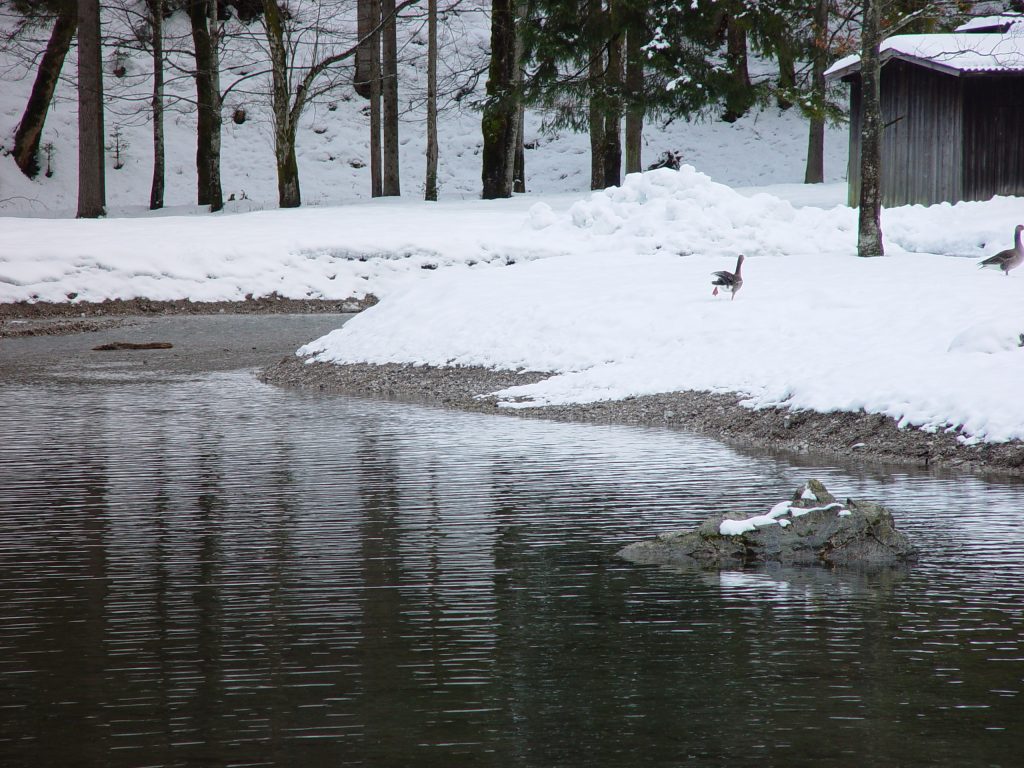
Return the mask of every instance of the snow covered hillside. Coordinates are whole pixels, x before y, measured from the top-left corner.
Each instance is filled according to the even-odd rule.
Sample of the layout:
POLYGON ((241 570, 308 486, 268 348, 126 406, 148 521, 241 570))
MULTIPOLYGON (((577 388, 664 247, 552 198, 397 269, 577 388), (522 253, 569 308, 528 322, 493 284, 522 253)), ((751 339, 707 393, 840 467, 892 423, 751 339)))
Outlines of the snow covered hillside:
MULTIPOLYGON (((652 164, 664 150, 679 152, 684 160, 723 184, 746 186, 802 181, 807 139, 807 125, 794 108, 784 112, 774 108, 750 114, 733 125, 711 118, 695 121, 653 119, 645 128, 644 165, 652 164)), ((304 113, 297 147, 304 204, 316 206, 344 204, 369 198, 368 116, 363 112, 367 102, 354 93, 345 72, 344 85, 304 113)), ((107 198, 109 215, 146 215, 152 167, 152 136, 145 103, 152 88, 147 54, 109 46, 105 52, 107 89, 118 97, 108 103, 105 127, 110 141, 116 129, 126 147, 119 170, 111 148, 107 158, 107 198), (129 73, 121 79, 111 74, 116 61, 129 73)), ((51 176, 27 180, 6 153, 0 153, 0 216, 74 216, 77 191, 77 110, 74 85, 75 51, 71 49, 41 143, 52 145, 51 176)), ((263 81, 257 79, 230 93, 225 102, 222 177, 228 212, 277 208, 277 192, 268 96, 263 81), (246 110, 246 122, 237 125, 230 117, 239 106, 246 110)), ((556 194, 589 190, 589 139, 566 130, 551 134, 541 132, 542 114, 527 113, 526 143, 527 187, 532 194, 556 194)), ((425 77, 424 31, 418 22, 404 24, 403 63, 400 75, 400 98, 403 108, 400 154, 403 197, 421 200, 425 173, 424 89, 425 77)), ((452 103, 439 117, 440 146, 439 177, 441 200, 471 200, 480 196, 480 118, 469 97, 452 103)), ((195 212, 195 113, 183 99, 195 98, 191 78, 178 76, 168 85, 171 105, 167 121, 167 215, 195 212)), ((451 69, 467 69, 483 60, 489 46, 489 20, 474 4, 442 30, 451 69)), ((0 145, 10 145, 30 91, 35 71, 8 53, 0 53, 0 145)), ((845 177, 847 135, 842 127, 829 130, 826 146, 826 180, 839 181, 845 177)), ((236 72, 249 72, 250 57, 261 55, 252 43, 223 63, 243 67, 236 72)), ((187 36, 187 21, 179 13, 168 20, 168 36, 187 36)), ((224 74, 225 89, 233 75, 224 74)))

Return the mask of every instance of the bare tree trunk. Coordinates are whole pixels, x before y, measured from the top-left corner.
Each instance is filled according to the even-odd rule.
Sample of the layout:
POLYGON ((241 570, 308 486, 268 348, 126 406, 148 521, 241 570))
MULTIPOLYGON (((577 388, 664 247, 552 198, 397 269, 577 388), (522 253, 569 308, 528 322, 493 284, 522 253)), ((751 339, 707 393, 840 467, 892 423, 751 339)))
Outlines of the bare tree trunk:
MULTIPOLYGON (((381 144, 381 39, 379 30, 370 38, 370 147, 371 193, 372 197, 379 197, 383 195, 381 144)), ((370 16, 371 28, 376 27, 381 17, 381 7, 380 0, 371 0, 370 16)))
POLYGON ((486 90, 487 95, 482 118, 483 147, 482 154, 482 195, 484 199, 506 198, 512 196, 513 161, 516 130, 517 99, 515 95, 516 63, 516 0, 492 0, 491 33, 491 56, 486 90))
POLYGON ((295 127, 292 119, 291 104, 291 88, 288 70, 288 61, 284 38, 284 21, 277 0, 263 0, 264 20, 270 56, 272 79, 272 108, 274 123, 275 154, 279 195, 279 205, 282 209, 301 206, 301 198, 297 163, 295 151, 295 127))
POLYGON ((591 189, 603 189, 605 172, 604 152, 605 145, 604 92, 605 70, 604 47, 596 30, 600 28, 604 12, 602 0, 587 0, 587 17, 586 24, 594 29, 588 35, 590 42, 588 74, 590 93, 588 112, 589 134, 591 153, 591 189))
POLYGON ((38 154, 43 129, 62 67, 77 27, 77 13, 75 0, 64 0, 60 6, 59 12, 37 72, 31 93, 16 133, 13 153, 15 161, 23 173, 33 179, 39 172, 38 154))
POLYGON ((152 38, 153 73, 153 89, 152 104, 154 161, 150 200, 150 210, 160 209, 164 206, 165 178, 164 106, 163 31, 164 0, 147 0, 149 9, 152 38))
POLYGON ((399 159, 399 123, 397 60, 397 26, 395 16, 395 0, 381 0, 381 15, 385 20, 383 25, 382 56, 383 137, 383 169, 382 190, 383 196, 400 196, 399 159))
POLYGON ((220 89, 219 51, 220 39, 220 30, 217 16, 218 6, 217 0, 207 0, 210 46, 210 71, 209 75, 210 131, 209 166, 210 171, 209 188, 209 201, 211 213, 223 210, 223 197, 221 179, 222 100, 220 89))
POLYGON ((517 110, 517 130, 515 144, 515 150, 513 166, 513 193, 526 193, 525 174, 524 128, 525 118, 525 109, 524 104, 520 101, 517 110))
POLYGON ((642 28, 642 18, 634 14, 626 33, 625 95, 627 100, 625 123, 625 173, 635 173, 642 171, 642 144, 644 109, 644 78, 642 46, 645 38, 642 28))
POLYGON ((608 12, 611 22, 611 38, 608 44, 608 65, 606 80, 607 101, 605 107, 604 150, 604 187, 620 186, 621 182, 622 150, 621 130, 623 111, 622 88, 623 88, 624 40, 619 28, 620 11, 617 0, 610 0, 608 12))
POLYGON ((369 100, 371 94, 371 65, 372 47, 368 37, 375 24, 372 17, 372 0, 357 0, 357 33, 359 45, 355 55, 355 63, 353 79, 353 86, 358 95, 369 100))
POLYGON ((190 0, 187 8, 190 20, 196 64, 197 116, 197 202, 201 205, 209 205, 213 212, 223 208, 223 200, 220 173, 221 131, 221 100, 219 80, 219 38, 216 0, 190 0))
POLYGON ((881 226, 881 147, 883 126, 881 113, 879 45, 881 38, 881 0, 863 0, 861 69, 862 111, 860 174, 861 180, 859 203, 858 242, 858 257, 884 256, 881 226))
POLYGON ((187 8, 191 27, 196 65, 195 75, 197 99, 197 142, 196 157, 197 179, 197 204, 202 205, 210 205, 210 148, 212 127, 211 122, 212 115, 209 102, 210 86, 210 42, 207 24, 206 0, 190 0, 187 8))
POLYGON ((828 21, 829 13, 829 0, 817 0, 813 20, 813 32, 814 38, 812 60, 811 85, 811 98, 815 111, 810 120, 805 175, 805 183, 822 183, 824 179, 824 150, 825 122, 822 112, 826 96, 826 83, 824 75, 827 64, 828 21))
POLYGON ((95 218, 105 214, 105 171, 101 31, 99 0, 79 0, 77 5, 79 46, 78 54, 79 79, 78 84, 79 172, 77 217, 82 218, 95 218))
POLYGON ((524 172, 525 168, 525 161, 522 144, 523 138, 524 105, 522 97, 523 73, 522 65, 524 53, 525 41, 520 31, 526 19, 527 9, 525 0, 515 0, 515 31, 512 92, 514 101, 512 116, 513 123, 512 134, 507 150, 506 166, 509 174, 508 181, 510 192, 525 192, 524 172))
POLYGON ((427 83, 427 137, 426 160, 425 200, 434 201, 438 200, 438 184, 437 179, 438 157, 437 110, 437 62, 438 54, 437 31, 437 0, 428 0, 428 50, 427 83))

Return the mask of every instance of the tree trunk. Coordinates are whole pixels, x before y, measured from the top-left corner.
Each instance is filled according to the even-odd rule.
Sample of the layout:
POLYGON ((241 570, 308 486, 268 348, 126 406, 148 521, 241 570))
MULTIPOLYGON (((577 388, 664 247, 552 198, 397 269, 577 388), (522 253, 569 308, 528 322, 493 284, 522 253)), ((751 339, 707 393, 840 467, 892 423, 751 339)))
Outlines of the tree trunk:
POLYGON ((33 179, 39 172, 38 154, 42 132, 62 67, 77 27, 77 6, 73 0, 64 0, 60 6, 59 12, 37 72, 31 93, 16 133, 13 153, 15 161, 23 173, 33 179))
POLYGON ((284 21, 277 0, 263 0, 264 20, 269 50, 272 79, 272 109, 274 124, 275 156, 277 172, 280 208, 293 208, 301 205, 298 170, 295 152, 295 133, 291 110, 291 89, 288 68, 288 61, 284 38, 284 21))
POLYGON ((881 162, 882 120, 880 98, 880 75, 879 46, 881 38, 880 0, 863 0, 861 68, 862 110, 860 173, 861 183, 860 187, 858 233, 858 257, 884 256, 881 226, 881 162))
POLYGON ((298 167, 295 146, 295 133, 275 128, 275 155, 277 170, 280 208, 295 208, 301 206, 301 198, 298 167))
POLYGON ((804 183, 809 184, 824 183, 824 151, 825 123, 823 117, 815 116, 809 120, 808 145, 804 183))
POLYGON ((437 62, 438 54, 437 31, 437 0, 428 0, 428 51, 427 74, 427 137, 426 160, 425 200, 434 201, 438 200, 438 185, 437 178, 438 156, 437 113, 437 62))
POLYGON ((381 0, 381 14, 385 21, 383 25, 382 56, 383 142, 383 164, 382 195, 387 196, 400 196, 399 159, 399 124, 397 57, 397 38, 395 12, 395 0, 381 0))
POLYGON ((150 200, 150 210, 158 210, 164 206, 165 181, 164 105, 163 96, 164 83, 163 60, 163 22, 164 0, 147 0, 149 12, 152 38, 153 74, 153 89, 152 104, 154 160, 150 200))
POLYGON ((604 187, 621 186, 622 151, 621 130, 623 111, 622 89, 623 85, 624 41, 619 28, 619 10, 616 0, 612 0, 609 5, 609 15, 612 23, 611 38, 608 44, 608 67, 605 81, 606 85, 607 101, 605 107, 605 116, 603 161, 604 169, 604 187))
POLYGON ((586 25, 591 28, 587 36, 590 41, 588 75, 590 95, 588 107, 588 122, 591 153, 591 190, 603 189, 605 172, 604 153, 605 144, 604 93, 605 68, 604 47, 598 30, 602 27, 603 9, 602 0, 587 0, 587 16, 586 25))
POLYGON ((525 122, 525 109, 524 104, 520 101, 517 110, 517 127, 513 167, 513 193, 526 193, 525 176, 524 126, 525 122))
POLYGON ((783 110, 788 110, 793 106, 792 95, 796 80, 795 63, 792 52, 787 43, 781 42, 776 54, 779 70, 779 88, 776 94, 776 105, 783 110))
POLYGON ((745 114, 752 104, 752 95, 748 67, 747 42, 747 33, 745 27, 737 21, 734 13, 730 13, 727 19, 727 57, 731 74, 731 83, 725 101, 725 111, 722 118, 725 122, 734 122, 745 114))
MULTIPOLYGON (((370 37, 370 147, 371 193, 372 197, 381 197, 383 192, 381 146, 381 38, 379 31, 370 37)), ((380 0, 371 0, 370 16, 371 28, 377 25, 381 17, 381 7, 380 0)))
POLYGON ((514 100, 512 118, 514 123, 512 136, 507 148, 508 154, 506 161, 509 174, 509 188, 512 193, 525 191, 525 183, 524 179, 525 163, 523 148, 523 125, 525 114, 522 92, 524 75, 523 70, 523 62, 525 43, 524 36, 520 34, 527 17, 527 0, 516 0, 515 29, 512 96, 514 100))
POLYGON ((218 34, 216 17, 217 3, 213 0, 190 0, 187 8, 190 20, 196 61, 197 119, 197 149, 196 160, 198 181, 197 188, 197 202, 201 205, 209 205, 212 211, 220 210, 223 206, 220 172, 221 99, 219 87, 218 34))
POLYGON ((805 174, 805 183, 824 183, 824 147, 825 125, 823 112, 826 95, 826 83, 824 75, 827 63, 829 0, 817 0, 812 26, 814 38, 812 57, 811 88, 811 98, 814 111, 810 119, 808 145, 805 174))
POLYGON ((516 127, 517 100, 515 96, 516 60, 516 0, 492 0, 491 35, 491 55, 486 89, 487 95, 482 118, 483 149, 482 154, 482 195, 483 199, 507 198, 512 195, 513 162, 516 127))
POLYGON ((78 84, 79 172, 77 217, 82 218, 95 218, 105 214, 105 174, 101 28, 99 0, 79 0, 77 5, 78 21, 78 63, 79 73, 78 84))
POLYGON ((210 42, 207 24, 206 0, 190 0, 187 7, 191 27, 196 65, 195 75, 197 100, 197 142, 196 157, 197 179, 197 204, 202 205, 210 205, 210 177, 211 111, 209 102, 210 86, 210 42))
POLYGON ((368 36, 375 25, 373 21, 371 0, 357 0, 357 26, 358 46, 355 56, 355 62, 353 78, 353 86, 358 95, 368 100, 371 95, 371 66, 372 46, 368 36))
POLYGON ((626 32, 625 95, 626 99, 625 136, 625 173, 636 173, 642 171, 642 144, 644 109, 644 78, 642 45, 645 41, 642 26, 642 17, 635 13, 626 32))
POLYGON ((209 201, 211 213, 223 210, 223 197, 221 180, 222 99, 220 90, 219 59, 220 29, 217 17, 218 5, 217 0, 208 0, 208 24, 210 43, 210 73, 209 77, 210 129, 209 167, 210 171, 209 188, 209 201))

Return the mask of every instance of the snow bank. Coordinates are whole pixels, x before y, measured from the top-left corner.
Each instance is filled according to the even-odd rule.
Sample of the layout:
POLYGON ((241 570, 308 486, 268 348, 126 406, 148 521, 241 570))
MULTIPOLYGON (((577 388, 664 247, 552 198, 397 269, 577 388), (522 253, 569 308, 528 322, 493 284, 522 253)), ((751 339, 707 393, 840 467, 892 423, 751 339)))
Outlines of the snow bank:
POLYGON ((1024 439, 1024 402, 1008 396, 1024 374, 1024 353, 1017 346, 1024 324, 1024 272, 1008 277, 978 270, 974 261, 956 255, 980 257, 1007 245, 1017 209, 1006 200, 933 209, 913 207, 888 211, 884 225, 895 231, 889 259, 855 259, 854 214, 849 208, 799 209, 764 194, 749 199, 689 169, 630 176, 622 188, 595 193, 554 218, 548 210, 529 212, 524 229, 545 233, 549 244, 568 254, 499 270, 442 274, 397 293, 337 331, 298 350, 321 361, 461 365, 551 371, 550 379, 500 392, 507 407, 586 402, 687 389, 741 392, 749 406, 882 413, 908 426, 961 430, 967 440, 1024 439), (735 254, 743 248, 745 285, 735 301, 711 296, 710 271, 733 268, 735 254), (952 257, 915 251, 940 239, 955 251, 952 257))

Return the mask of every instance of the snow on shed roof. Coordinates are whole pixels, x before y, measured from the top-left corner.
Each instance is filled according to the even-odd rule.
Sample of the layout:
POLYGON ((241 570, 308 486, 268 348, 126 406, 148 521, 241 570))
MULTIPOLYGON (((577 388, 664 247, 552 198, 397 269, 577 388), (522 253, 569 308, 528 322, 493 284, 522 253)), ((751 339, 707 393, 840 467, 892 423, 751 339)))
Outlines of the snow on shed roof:
MULTIPOLYGON (((880 45, 880 58, 882 64, 893 58, 904 60, 956 76, 966 73, 983 72, 1024 72, 1024 27, 1013 25, 1006 34, 991 33, 956 33, 899 35, 888 38, 880 45)), ((836 62, 826 71, 827 79, 837 79, 860 70, 860 55, 850 55, 836 62)))
POLYGON ((1011 26, 1015 24, 1024 23, 1024 15, 1012 13, 1004 13, 1004 14, 980 16, 971 19, 955 28, 954 32, 1006 31, 1011 26))

